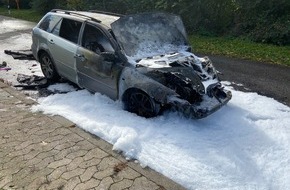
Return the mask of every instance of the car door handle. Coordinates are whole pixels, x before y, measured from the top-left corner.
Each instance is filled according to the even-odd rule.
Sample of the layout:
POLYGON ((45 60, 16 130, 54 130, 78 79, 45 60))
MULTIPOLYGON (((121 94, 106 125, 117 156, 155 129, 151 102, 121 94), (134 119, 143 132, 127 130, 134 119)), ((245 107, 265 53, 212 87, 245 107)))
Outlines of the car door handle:
POLYGON ((83 62, 87 60, 84 55, 80 54, 75 54, 74 57, 75 58, 79 59, 82 63, 83 62))
POLYGON ((54 44, 54 42, 52 38, 51 40, 50 38, 49 43, 54 44))

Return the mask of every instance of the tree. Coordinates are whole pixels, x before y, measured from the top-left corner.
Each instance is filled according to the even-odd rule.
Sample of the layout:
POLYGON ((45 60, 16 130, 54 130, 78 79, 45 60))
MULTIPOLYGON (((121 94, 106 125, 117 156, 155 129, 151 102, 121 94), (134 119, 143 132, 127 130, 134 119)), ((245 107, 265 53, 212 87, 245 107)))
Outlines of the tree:
POLYGON ((67 0, 67 7, 68 9, 77 10, 83 10, 87 9, 90 5, 90 2, 86 0, 67 0))
POLYGON ((18 11, 20 9, 19 2, 20 4, 20 0, 15 0, 18 11))
POLYGON ((35 10, 40 12, 41 13, 45 13, 53 9, 57 9, 57 8, 61 9, 65 9, 67 8, 66 1, 62 0, 32 0, 31 5, 32 3, 32 8, 35 10))
POLYGON ((235 23, 234 22, 235 27, 233 33, 238 36, 242 35, 247 36, 253 40, 253 41, 267 43, 282 45, 290 44, 290 12, 289 14, 290 6, 290 0, 270 0, 266 1, 260 0, 237 0, 237 9, 235 23))

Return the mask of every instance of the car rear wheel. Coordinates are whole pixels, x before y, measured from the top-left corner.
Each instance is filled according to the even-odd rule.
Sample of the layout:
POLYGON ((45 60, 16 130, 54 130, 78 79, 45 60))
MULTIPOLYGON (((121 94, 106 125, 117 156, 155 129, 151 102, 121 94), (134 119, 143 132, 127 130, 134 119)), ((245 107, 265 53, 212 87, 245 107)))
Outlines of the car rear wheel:
POLYGON ((55 68, 54 64, 50 56, 46 53, 42 53, 39 58, 40 66, 41 64, 41 69, 44 75, 50 83, 51 82, 56 82, 58 81, 60 77, 57 72, 55 68))
POLYGON ((140 116, 148 118, 157 116, 159 114, 160 110, 160 105, 149 96, 147 94, 140 90, 132 90, 128 95, 125 102, 125 109, 130 112, 135 113, 140 116))

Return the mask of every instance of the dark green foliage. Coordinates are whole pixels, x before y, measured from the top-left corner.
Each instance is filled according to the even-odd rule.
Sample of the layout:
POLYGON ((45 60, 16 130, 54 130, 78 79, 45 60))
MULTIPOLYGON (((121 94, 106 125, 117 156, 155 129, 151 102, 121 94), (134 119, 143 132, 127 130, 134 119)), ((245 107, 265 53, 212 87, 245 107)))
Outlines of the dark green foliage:
POLYGON ((227 32, 233 20, 233 16, 234 5, 231 0, 204 0, 202 1, 198 0, 194 1, 186 0, 179 0, 179 2, 174 4, 174 12, 181 15, 183 17, 185 24, 191 33, 196 32, 211 35, 222 35, 227 32))
POLYGON ((258 42, 269 43, 280 45, 290 45, 290 0, 268 0, 267 1, 259 0, 254 1, 250 0, 237 0, 237 6, 235 27, 232 34, 247 36, 254 41, 258 42))
MULTIPOLYGON (((34 9, 43 13, 55 8, 61 8, 73 10, 99 10, 127 14, 152 11, 163 11, 181 15, 182 18, 189 34, 200 34, 210 36, 231 36, 247 38, 257 42, 268 43, 279 45, 290 45, 290 0, 204 0, 30 0, 34 9)), ((20 0, 23 2, 28 0, 20 0)))
POLYGON ((276 19, 278 20, 272 19, 267 20, 269 21, 263 21, 259 23, 257 23, 256 27, 251 31, 249 32, 249 36, 253 41, 266 43, 270 43, 278 45, 285 45, 290 44, 290 17, 285 17, 287 16, 276 19))
POLYGON ((45 13, 51 10, 51 9, 62 8, 66 8, 66 1, 62 0, 31 0, 31 4, 33 9, 41 13, 45 13))
MULTIPOLYGON (((10 8, 15 9, 17 8, 15 0, 0 0, 0 6, 3 7, 7 8, 8 6, 8 2, 10 7, 10 8)), ((31 0, 20 0, 20 8, 23 9, 27 9, 31 8, 31 0)))
POLYGON ((88 0, 68 0, 66 5, 67 7, 67 9, 74 10, 84 10, 89 9, 89 8, 93 2, 88 0))
POLYGON ((32 1, 28 0, 20 0, 20 8, 23 9, 27 9, 31 8, 31 3, 30 2, 32 1))

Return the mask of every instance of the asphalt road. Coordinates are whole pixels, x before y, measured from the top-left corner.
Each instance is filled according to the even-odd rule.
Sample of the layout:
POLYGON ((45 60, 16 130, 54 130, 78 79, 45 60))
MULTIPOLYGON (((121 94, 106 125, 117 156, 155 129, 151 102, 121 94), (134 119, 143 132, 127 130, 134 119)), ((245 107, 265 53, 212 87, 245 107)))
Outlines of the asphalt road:
POLYGON ((259 94, 269 97, 271 97, 284 104, 290 106, 290 67, 281 65, 272 64, 242 60, 224 57, 222 56, 209 56, 217 70, 221 72, 220 79, 234 83, 236 84, 232 85, 237 89, 243 91, 247 91, 256 92, 259 94), (242 84, 243 86, 237 85, 242 84))
MULTIPOLYGON (((213 56, 209 56, 218 70, 224 74, 220 75, 221 80, 232 82, 234 87, 239 90, 246 91, 256 92, 259 94, 274 98, 278 101, 287 105, 290 106, 290 67, 279 65, 248 61, 224 57, 222 56, 215 56, 211 55, 213 56), (241 84, 244 86, 236 85, 236 84, 241 84)), ((31 32, 31 29, 27 29, 1 34, 0 36, 0 40, 21 33, 27 32, 27 33, 31 32)), ((12 18, 0 16, 0 22, 4 19, 9 20, 12 18)), ((31 28, 36 24, 23 21, 32 26, 31 28)))
MULTIPOLYGON (((13 36, 20 35, 22 33, 31 33, 32 29, 32 28, 37 24, 32 22, 21 20, 15 19, 10 17, 2 16, 0 14, 0 22, 7 21, 17 21, 23 23, 28 27, 26 28, 19 28, 18 29, 16 25, 15 28, 17 29, 15 29, 11 31, 9 30, 5 32, 2 31, 5 31, 5 25, 4 28, 0 28, 0 41, 13 36)), ((17 25, 17 22, 13 23, 17 25)))

